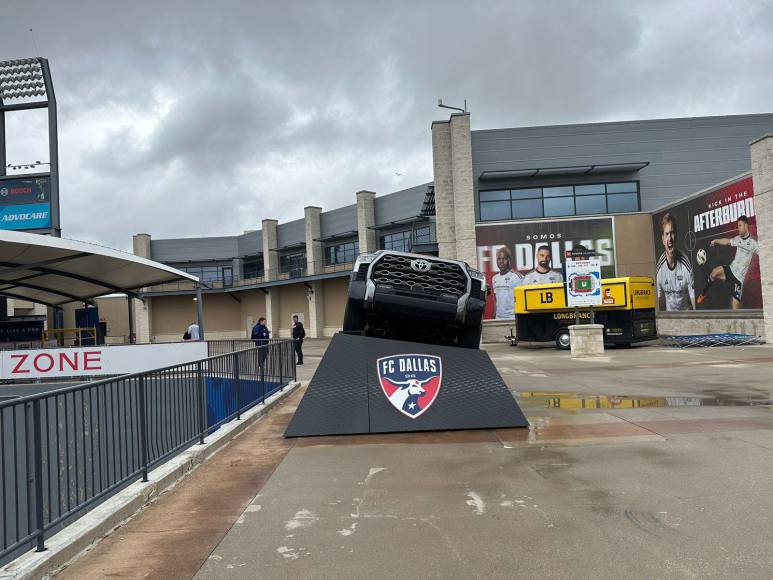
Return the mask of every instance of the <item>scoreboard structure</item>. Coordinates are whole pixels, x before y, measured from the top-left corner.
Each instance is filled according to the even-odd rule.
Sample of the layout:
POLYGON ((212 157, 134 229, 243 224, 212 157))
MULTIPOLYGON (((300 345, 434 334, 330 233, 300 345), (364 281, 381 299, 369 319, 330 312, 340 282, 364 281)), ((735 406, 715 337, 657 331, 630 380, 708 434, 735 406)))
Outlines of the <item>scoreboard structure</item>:
POLYGON ((56 100, 47 59, 37 57, 0 62, 0 229, 23 231, 60 236, 61 232, 60 222, 57 113, 56 100), (24 110, 47 109, 48 117, 48 162, 14 160, 10 164, 6 154, 7 137, 5 124, 6 114, 24 110), (17 171, 32 170, 36 172, 8 174, 8 169, 17 171), (49 170, 44 173, 38 170, 47 165, 49 170))

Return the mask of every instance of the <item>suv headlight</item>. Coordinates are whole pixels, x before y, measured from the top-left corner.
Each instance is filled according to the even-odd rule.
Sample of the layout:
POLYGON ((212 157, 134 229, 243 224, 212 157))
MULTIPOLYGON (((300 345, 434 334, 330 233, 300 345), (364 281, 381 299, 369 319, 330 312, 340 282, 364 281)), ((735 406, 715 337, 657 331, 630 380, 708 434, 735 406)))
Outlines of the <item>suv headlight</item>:
POLYGON ((372 262, 376 258, 376 254, 362 254, 357 257, 353 268, 356 272, 361 264, 368 264, 372 262))
POLYGON ((376 257, 376 254, 361 254, 355 261, 351 276, 351 281, 364 281, 367 279, 367 275, 369 264, 373 262, 376 257))
POLYGON ((485 282, 485 275, 481 272, 472 269, 468 269, 468 272, 471 277, 471 278, 485 282))

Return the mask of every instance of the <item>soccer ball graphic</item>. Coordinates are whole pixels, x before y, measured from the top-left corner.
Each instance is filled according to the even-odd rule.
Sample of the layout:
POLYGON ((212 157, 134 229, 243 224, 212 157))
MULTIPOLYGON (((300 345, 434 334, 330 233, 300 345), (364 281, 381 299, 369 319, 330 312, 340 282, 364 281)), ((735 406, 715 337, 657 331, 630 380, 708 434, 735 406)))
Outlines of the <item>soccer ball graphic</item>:
POLYGON ((699 265, 703 265, 706 263, 707 259, 707 254, 705 249, 700 249, 697 251, 696 258, 697 262, 699 265))

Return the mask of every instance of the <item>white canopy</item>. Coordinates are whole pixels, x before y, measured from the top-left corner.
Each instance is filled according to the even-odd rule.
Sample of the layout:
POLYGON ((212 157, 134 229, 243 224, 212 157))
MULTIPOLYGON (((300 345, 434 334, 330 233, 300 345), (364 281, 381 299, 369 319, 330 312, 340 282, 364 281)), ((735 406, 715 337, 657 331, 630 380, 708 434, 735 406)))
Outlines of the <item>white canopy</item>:
POLYGON ((136 296, 135 290, 152 285, 181 280, 199 282, 197 277, 160 263, 123 252, 93 244, 48 236, 4 230, 0 230, 0 295, 36 302, 50 306, 55 306, 74 301, 89 302, 94 298, 116 292, 136 296))

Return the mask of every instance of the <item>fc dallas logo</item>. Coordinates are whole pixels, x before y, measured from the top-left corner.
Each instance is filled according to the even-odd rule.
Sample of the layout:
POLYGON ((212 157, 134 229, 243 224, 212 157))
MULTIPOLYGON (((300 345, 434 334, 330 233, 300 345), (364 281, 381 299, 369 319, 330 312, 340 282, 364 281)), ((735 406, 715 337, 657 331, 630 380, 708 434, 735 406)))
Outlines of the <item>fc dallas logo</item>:
POLYGON ((410 418, 415 419, 427 410, 436 399, 441 386, 442 376, 441 360, 439 356, 419 354, 400 354, 377 359, 377 366, 379 381, 385 395, 394 407, 410 418))

